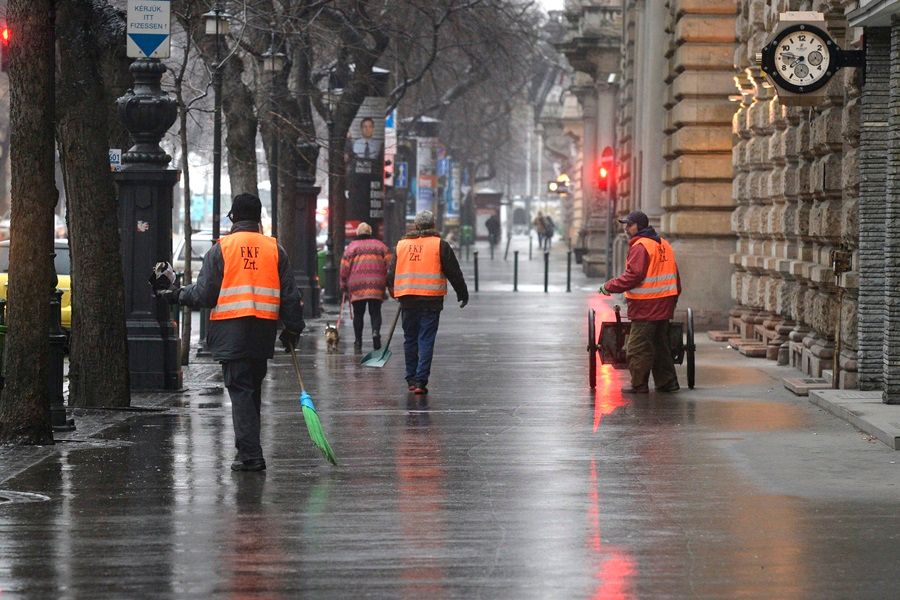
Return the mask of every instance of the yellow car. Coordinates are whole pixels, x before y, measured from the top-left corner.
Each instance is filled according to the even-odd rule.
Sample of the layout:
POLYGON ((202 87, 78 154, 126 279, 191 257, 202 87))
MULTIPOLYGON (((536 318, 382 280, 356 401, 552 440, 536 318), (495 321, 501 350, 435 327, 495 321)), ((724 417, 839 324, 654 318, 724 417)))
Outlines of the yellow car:
MULTIPOLYGON (((57 287, 64 292, 62 298, 62 326, 67 329, 71 329, 71 265, 68 240, 64 239, 54 239, 54 246, 55 257, 54 262, 58 280, 57 287)), ((5 240, 0 243, 0 299, 6 300, 7 296, 8 275, 9 267, 9 240, 5 240)))

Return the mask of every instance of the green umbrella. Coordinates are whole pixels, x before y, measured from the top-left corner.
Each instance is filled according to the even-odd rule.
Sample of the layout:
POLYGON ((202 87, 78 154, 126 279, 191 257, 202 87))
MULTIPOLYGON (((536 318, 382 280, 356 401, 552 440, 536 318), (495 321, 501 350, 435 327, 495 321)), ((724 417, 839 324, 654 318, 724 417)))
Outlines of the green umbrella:
POLYGON ((305 389, 301 375, 298 360, 293 345, 289 345, 291 355, 293 364, 301 390, 299 401, 301 405, 304 419, 311 439, 316 447, 321 450, 326 459, 333 465, 337 465, 336 457, 326 438, 317 412, 311 397, 305 389))

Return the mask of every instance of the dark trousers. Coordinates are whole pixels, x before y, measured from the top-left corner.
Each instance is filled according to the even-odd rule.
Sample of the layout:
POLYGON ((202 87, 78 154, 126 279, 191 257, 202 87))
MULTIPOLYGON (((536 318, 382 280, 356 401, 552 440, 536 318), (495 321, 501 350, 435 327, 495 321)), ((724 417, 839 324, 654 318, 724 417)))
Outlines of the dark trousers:
POLYGON ((261 386, 267 371, 267 359, 248 359, 228 361, 222 363, 224 383, 229 392, 232 405, 232 416, 238 460, 245 461, 264 458, 260 442, 260 434, 261 386))
POLYGON ((353 312, 353 323, 355 336, 355 340, 361 344, 364 326, 364 318, 367 305, 368 308, 373 337, 380 337, 380 332, 382 321, 381 309, 383 301, 370 299, 371 300, 361 300, 352 302, 353 312))
POLYGON ((440 319, 440 311, 432 310, 403 308, 401 313, 404 336, 404 346, 407 383, 413 381, 421 385, 427 385, 429 379, 435 341, 440 319))
POLYGON ((661 321, 632 321, 626 345, 626 351, 632 386, 636 388, 648 386, 649 377, 652 371, 655 388, 670 388, 677 384, 677 376, 674 365, 669 335, 669 320, 661 321))

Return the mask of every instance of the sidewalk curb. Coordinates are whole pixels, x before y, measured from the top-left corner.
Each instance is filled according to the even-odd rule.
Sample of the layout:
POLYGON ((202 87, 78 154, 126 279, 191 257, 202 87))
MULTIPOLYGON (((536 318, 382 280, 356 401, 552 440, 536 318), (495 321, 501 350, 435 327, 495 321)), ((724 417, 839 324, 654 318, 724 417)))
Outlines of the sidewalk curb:
POLYGON ((875 437, 894 450, 900 449, 900 407, 882 403, 882 393, 878 391, 838 390, 810 390, 809 397, 811 403, 848 422, 865 433, 875 437))

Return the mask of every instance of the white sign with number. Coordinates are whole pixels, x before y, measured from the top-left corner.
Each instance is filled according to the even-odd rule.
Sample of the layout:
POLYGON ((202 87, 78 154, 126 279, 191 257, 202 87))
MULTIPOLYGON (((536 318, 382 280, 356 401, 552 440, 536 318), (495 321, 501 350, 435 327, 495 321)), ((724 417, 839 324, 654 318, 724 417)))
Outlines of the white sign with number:
POLYGON ((122 149, 109 149, 109 162, 111 171, 118 172, 122 170, 122 149))
POLYGON ((127 56, 133 58, 168 58, 170 54, 170 34, 171 0, 128 0, 127 19, 127 56))

